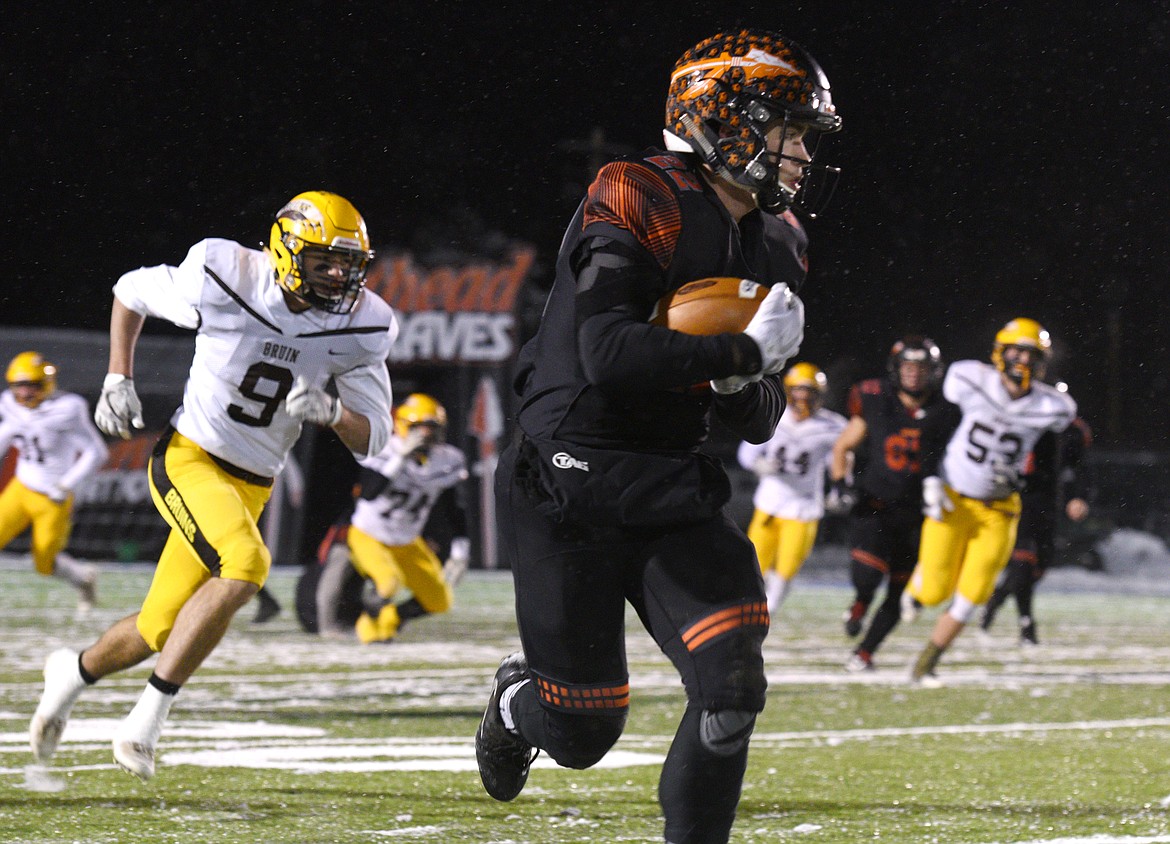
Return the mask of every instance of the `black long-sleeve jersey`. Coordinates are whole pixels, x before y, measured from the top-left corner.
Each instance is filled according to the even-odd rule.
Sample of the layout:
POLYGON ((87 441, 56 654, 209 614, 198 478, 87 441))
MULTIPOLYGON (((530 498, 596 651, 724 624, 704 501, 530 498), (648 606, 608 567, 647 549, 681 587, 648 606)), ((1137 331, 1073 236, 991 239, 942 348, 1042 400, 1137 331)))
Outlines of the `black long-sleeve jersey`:
POLYGON ((916 509, 921 505, 922 477, 937 474, 938 465, 950 436, 958 425, 960 414, 957 407, 943 398, 939 392, 933 392, 916 412, 908 410, 898 397, 898 390, 888 377, 861 381, 851 389, 848 400, 849 416, 859 416, 865 421, 867 429, 866 441, 861 450, 859 475, 856 485, 862 494, 877 506, 892 506, 916 509))
POLYGON ((806 275, 807 235, 794 215, 773 216, 754 210, 737 224, 699 174, 694 156, 650 149, 637 158, 612 162, 600 171, 569 226, 557 257, 556 276, 537 335, 522 350, 516 386, 522 398, 518 421, 526 435, 598 448, 645 453, 696 452, 708 434, 711 406, 723 422, 740 437, 759 443, 771 435, 785 405, 780 376, 769 376, 732 396, 714 396, 706 384, 709 380, 760 371, 759 349, 746 335, 689 336, 649 323, 655 304, 667 294, 696 279, 719 276, 748 278, 769 286, 783 281, 796 291, 806 275))

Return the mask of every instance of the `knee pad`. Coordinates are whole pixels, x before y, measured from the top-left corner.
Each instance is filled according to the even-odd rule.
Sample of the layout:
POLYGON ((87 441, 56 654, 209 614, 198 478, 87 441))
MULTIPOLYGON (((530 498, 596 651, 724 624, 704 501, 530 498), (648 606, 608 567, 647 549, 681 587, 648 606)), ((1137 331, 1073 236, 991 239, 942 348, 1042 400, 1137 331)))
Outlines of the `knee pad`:
POLYGON ((725 757, 734 755, 746 747, 754 729, 757 713, 739 710, 704 710, 701 716, 699 728, 702 745, 710 752, 718 756, 725 757))
POLYGON ((968 622, 973 614, 977 606, 972 602, 960 594, 956 594, 947 612, 954 620, 964 624, 968 622))
POLYGON ((623 731, 626 721, 625 712, 620 716, 594 716, 550 712, 547 721, 548 728, 546 742, 543 748, 559 766, 580 770, 591 767, 601 760, 617 741, 623 731))

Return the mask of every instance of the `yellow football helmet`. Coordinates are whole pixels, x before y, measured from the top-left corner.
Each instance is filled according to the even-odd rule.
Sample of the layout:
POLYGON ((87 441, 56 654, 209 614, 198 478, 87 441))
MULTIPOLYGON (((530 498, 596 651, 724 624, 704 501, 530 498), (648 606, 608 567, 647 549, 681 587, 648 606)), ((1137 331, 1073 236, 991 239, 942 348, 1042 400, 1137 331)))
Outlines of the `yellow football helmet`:
POLYGON ((822 370, 812 363, 800 362, 790 367, 784 377, 783 382, 789 405, 793 407, 799 418, 804 419, 814 414, 820 407, 823 401, 823 395, 827 388, 827 378, 822 370))
POLYGON ((425 426, 431 430, 431 436, 427 439, 428 444, 441 440, 445 434, 447 415, 443 406, 431 396, 420 393, 413 393, 408 396, 394 413, 394 427, 396 435, 404 439, 415 426, 425 426))
POLYGON ((25 407, 34 408, 55 390, 57 369, 54 365, 46 361, 40 353, 35 351, 25 351, 13 358, 7 369, 6 378, 17 402, 25 407))
POLYGON ((291 294, 317 309, 336 314, 347 314, 355 306, 373 256, 365 222, 361 215, 349 201, 336 194, 320 190, 298 194, 277 213, 266 250, 278 284, 291 294))
POLYGON ((1049 334, 1037 321, 1027 318, 1015 318, 1008 323, 996 333, 991 359, 998 370, 1024 390, 1030 389, 1033 378, 1042 378, 1045 364, 1051 348, 1051 339, 1049 334), (1027 350, 1031 353, 1026 360, 1020 360, 1020 350, 1027 350))

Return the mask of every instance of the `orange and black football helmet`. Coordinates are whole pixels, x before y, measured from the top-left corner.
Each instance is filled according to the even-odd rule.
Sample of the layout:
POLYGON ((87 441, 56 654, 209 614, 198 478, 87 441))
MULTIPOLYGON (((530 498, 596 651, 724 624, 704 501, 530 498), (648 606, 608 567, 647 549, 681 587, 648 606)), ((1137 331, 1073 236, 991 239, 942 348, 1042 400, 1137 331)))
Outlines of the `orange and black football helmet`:
POLYGON ((829 81, 819 65, 804 48, 780 34, 759 29, 720 33, 697 44, 678 60, 672 72, 666 105, 666 140, 668 148, 693 150, 714 173, 751 190, 760 208, 775 215, 793 207, 813 217, 825 207, 836 184, 839 169, 800 161, 806 175, 795 193, 780 180, 781 155, 768 152, 765 137, 767 128, 782 119, 785 132, 791 123, 807 127, 806 147, 814 160, 819 135, 839 131, 842 122, 831 99, 829 81))
POLYGON ((918 398, 938 388, 943 378, 944 366, 940 349, 930 338, 920 335, 908 335, 895 342, 891 348, 887 361, 887 370, 895 388, 913 397, 918 398), (906 362, 921 364, 917 367, 902 367, 906 362))

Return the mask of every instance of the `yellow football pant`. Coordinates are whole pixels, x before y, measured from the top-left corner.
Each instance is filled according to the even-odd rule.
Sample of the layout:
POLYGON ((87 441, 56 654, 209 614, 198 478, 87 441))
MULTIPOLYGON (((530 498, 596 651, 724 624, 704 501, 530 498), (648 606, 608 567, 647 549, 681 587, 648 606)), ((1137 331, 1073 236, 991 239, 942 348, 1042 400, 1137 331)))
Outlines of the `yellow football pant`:
POLYGON ((391 640, 396 634, 400 623, 397 608, 391 599, 404 584, 409 589, 422 607, 429 613, 440 613, 449 610, 453 602, 453 592, 443 577, 441 561, 420 536, 407 545, 388 546, 351 525, 346 533, 353 567, 364 576, 373 580, 379 596, 387 602, 375 618, 363 612, 355 626, 359 639, 366 643, 391 640))
POLYGON ((796 575, 811 552, 817 533, 819 521, 800 521, 776 517, 756 509, 746 534, 755 547, 762 572, 776 571, 784 580, 790 580, 796 575))
POLYGON ((201 447, 175 431, 161 454, 165 440, 157 447, 148 467, 149 484, 154 504, 172 529, 158 562, 155 574, 137 620, 137 628, 153 651, 162 650, 181 608, 203 583, 214 576, 264 585, 272 560, 256 524, 270 495, 272 488, 238 478, 217 464, 201 447))
POLYGON ((982 605, 990 598, 998 578, 1009 559, 1014 546, 1021 509, 1020 497, 1016 492, 1007 498, 990 502, 964 497, 947 486, 946 491, 955 509, 945 513, 942 522, 924 518, 917 564, 907 589, 924 607, 937 605, 957 593, 975 605, 982 605))
POLYGON ((72 526, 73 496, 69 496, 65 502, 58 504, 44 494, 32 490, 14 477, 0 495, 0 548, 5 547, 31 525, 31 551, 37 573, 44 575, 54 574, 56 555, 66 547, 72 526))

